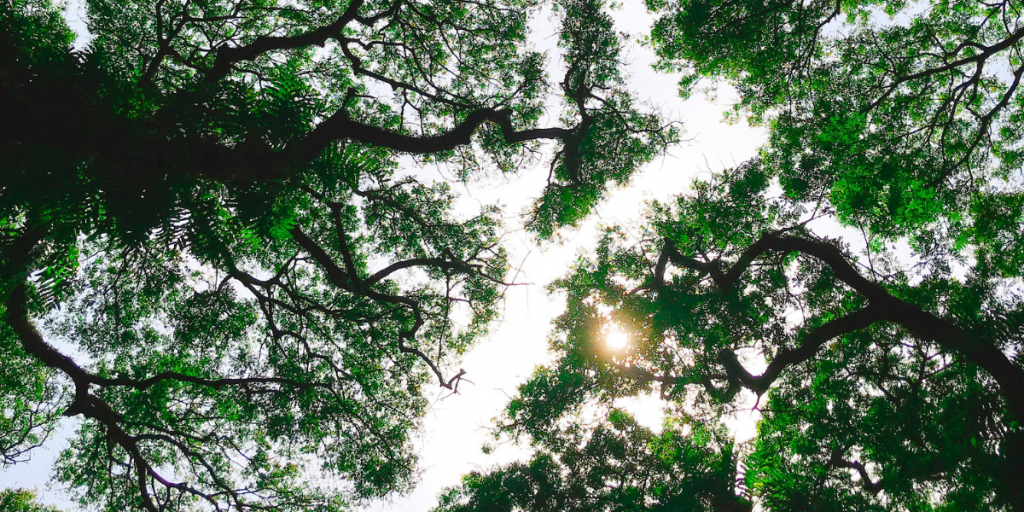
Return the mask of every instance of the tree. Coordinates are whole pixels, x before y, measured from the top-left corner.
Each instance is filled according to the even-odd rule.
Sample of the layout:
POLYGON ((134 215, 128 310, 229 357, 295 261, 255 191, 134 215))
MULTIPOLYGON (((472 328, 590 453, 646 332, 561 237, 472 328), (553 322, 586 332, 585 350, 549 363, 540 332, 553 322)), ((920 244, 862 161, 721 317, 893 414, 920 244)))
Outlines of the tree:
POLYGON ((59 10, 44 0, 2 0, 0 4, 0 116, 0 332, 3 465, 8 466, 46 438, 62 415, 82 418, 77 434, 56 464, 56 478, 76 491, 80 502, 104 510, 339 510, 410 486, 416 465, 408 438, 425 409, 429 382, 456 392, 463 372, 454 372, 459 356, 485 331, 503 291, 509 259, 500 244, 502 229, 494 206, 464 218, 453 213, 451 187, 402 170, 407 161, 450 165, 460 179, 475 179, 490 172, 511 173, 551 143, 549 184, 531 212, 530 228, 543 237, 585 215, 610 183, 621 183, 675 138, 676 131, 653 113, 645 113, 620 85, 619 40, 600 1, 557 2, 565 72, 555 89, 547 78, 544 56, 527 46, 527 20, 540 6, 533 2, 471 1, 87 1, 90 43, 77 52, 59 10), (538 127, 542 112, 556 91, 562 99, 561 126, 538 127))
MULTIPOLYGON (((769 141, 757 158, 695 185, 672 202, 652 204, 640 227, 609 227, 594 257, 582 258, 571 273, 551 287, 567 297, 567 311, 557 320, 551 344, 559 357, 551 367, 539 369, 508 406, 499 432, 546 446, 546 433, 597 405, 610 408, 618 399, 652 392, 711 426, 750 403, 762 414, 756 439, 736 457, 746 483, 737 492, 768 510, 1024 510, 1020 478, 1024 456, 1024 365, 1020 357, 1024 331, 1020 252, 1022 211, 1019 148, 1022 55, 1020 6, 1009 2, 896 2, 654 1, 647 5, 660 16, 650 37, 665 70, 682 71, 682 93, 691 94, 702 80, 725 80, 737 86, 741 100, 729 115, 769 124, 769 141), (618 352, 607 347, 603 338, 612 325, 630 334, 631 346, 618 352)), ((634 502, 645 505, 653 499, 649 493, 634 502)), ((481 476, 464 485, 470 493, 481 476)))
POLYGON ((1019 394, 1022 369, 1013 356, 1020 348, 1024 312, 1016 295, 998 294, 999 279, 979 268, 960 281, 954 276, 900 271, 894 259, 873 258, 874 274, 833 240, 816 236, 802 225, 799 204, 766 200, 763 175, 747 167, 715 182, 698 184, 694 195, 671 205, 656 205, 639 243, 617 229, 608 232, 595 260, 582 261, 571 275, 554 285, 568 296, 567 312, 558 320, 553 345, 562 355, 554 369, 537 372, 507 409, 508 430, 526 432, 534 440, 588 403, 612 403, 619 398, 654 392, 671 403, 694 404, 697 418, 712 423, 739 406, 742 389, 754 393, 762 415, 753 449, 740 458, 749 494, 771 510, 819 510, 1020 509, 1019 479, 1021 446, 1019 394), (602 331, 612 322, 631 335, 632 345, 620 354, 603 347, 602 331))
POLYGON ((503 511, 520 510, 543 511, 589 511, 593 510, 632 511, 722 510, 749 511, 751 506, 735 494, 736 466, 733 457, 733 447, 723 429, 711 430, 684 417, 668 419, 661 433, 655 434, 640 425, 626 412, 614 409, 596 426, 587 426, 577 423, 547 433, 537 453, 527 463, 515 463, 486 474, 472 473, 464 478, 463 486, 450 489, 441 495, 437 512, 503 511))
POLYGON ((35 492, 27 489, 6 489, 0 492, 0 509, 12 512, 61 512, 55 507, 39 504, 36 500, 36 496, 35 492))
POLYGON ((1016 93, 1024 72, 1020 6, 1012 2, 823 2, 686 0, 678 2, 652 1, 647 5, 661 16, 650 34, 663 68, 682 71, 681 89, 688 95, 702 79, 733 81, 742 94, 731 114, 771 124, 770 140, 762 157, 766 168, 791 197, 833 208, 839 221, 887 238, 910 237, 926 245, 930 237, 958 238, 958 245, 973 243, 987 247, 979 255, 993 260, 1009 275, 1019 274, 1022 263, 1013 226, 976 221, 1007 216, 1020 220, 1019 193, 1012 183, 1021 166, 1021 97, 1016 93))

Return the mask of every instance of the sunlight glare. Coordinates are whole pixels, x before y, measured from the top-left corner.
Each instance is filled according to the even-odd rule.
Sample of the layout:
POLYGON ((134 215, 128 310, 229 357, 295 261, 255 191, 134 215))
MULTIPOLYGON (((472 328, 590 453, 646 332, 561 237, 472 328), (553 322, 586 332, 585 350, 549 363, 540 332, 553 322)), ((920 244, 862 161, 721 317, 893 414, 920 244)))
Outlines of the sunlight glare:
POLYGON ((616 328, 606 330, 606 343, 608 347, 614 350, 620 350, 628 346, 629 342, 629 338, 628 334, 616 328))

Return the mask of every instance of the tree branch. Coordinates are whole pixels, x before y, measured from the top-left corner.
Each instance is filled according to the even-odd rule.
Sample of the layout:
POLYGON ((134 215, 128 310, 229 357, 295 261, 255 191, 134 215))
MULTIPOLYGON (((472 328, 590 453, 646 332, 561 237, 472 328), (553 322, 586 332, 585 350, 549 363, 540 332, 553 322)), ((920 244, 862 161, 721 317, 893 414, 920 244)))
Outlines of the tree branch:
POLYGON ((430 266, 436 268, 459 270, 465 273, 470 273, 475 271, 483 266, 479 264, 472 264, 459 261, 451 261, 441 258, 414 258, 395 263, 377 272, 368 278, 363 282, 363 286, 368 287, 373 285, 395 272, 407 268, 421 266, 430 266))
POLYGON ((970 361, 985 370, 995 379, 1015 416, 1024 422, 1024 371, 1016 365, 989 339, 978 339, 949 320, 929 313, 892 295, 880 285, 865 278, 848 262, 839 248, 824 241, 767 233, 746 249, 727 272, 720 272, 718 260, 711 262, 701 262, 680 254, 670 242, 666 242, 665 248, 672 262, 683 267, 710 274, 718 287, 724 292, 730 290, 754 261, 768 252, 797 252, 820 260, 831 268, 835 277, 868 299, 871 306, 879 306, 880 319, 896 323, 917 337, 937 343, 945 349, 962 354, 970 361))
POLYGON ((882 307, 875 305, 871 305, 858 311, 828 322, 803 335, 801 345, 794 349, 784 349, 771 361, 763 374, 759 376, 752 375, 741 365, 735 352, 725 349, 719 352, 718 359, 725 367, 730 379, 735 378, 743 385, 759 395, 764 394, 787 367, 808 361, 830 340, 869 326, 884 318, 882 307))
POLYGON ((883 488, 883 482, 879 481, 878 482, 872 481, 863 463, 859 461, 852 461, 841 460, 832 462, 833 467, 842 468, 853 469, 857 471, 861 477, 861 481, 863 488, 872 494, 877 495, 883 488))
POLYGON ((327 274, 332 283, 342 289, 377 301, 406 307, 412 312, 414 320, 413 325, 407 329, 399 333, 398 347, 401 352, 412 354, 425 362, 438 379, 440 385, 451 390, 461 377, 462 373, 448 380, 432 358, 419 349, 406 345, 404 340, 413 339, 418 331, 425 323, 419 302, 408 297, 385 294, 370 289, 366 286, 356 287, 350 286, 347 275, 333 260, 328 253, 300 229, 297 225, 291 229, 292 238, 317 261, 327 274))
POLYGON ((512 126, 510 118, 512 112, 508 110, 497 110, 489 108, 482 108, 472 112, 460 123, 446 133, 419 137, 389 131, 350 119, 344 111, 337 112, 319 124, 304 138, 294 146, 294 155, 301 161, 313 161, 334 141, 346 139, 374 146, 387 148, 406 153, 421 154, 449 151, 472 142, 472 136, 476 129, 486 122, 498 123, 506 143, 516 143, 540 139, 569 139, 574 132, 563 128, 551 128, 516 131, 512 126))
POLYGON ((357 11, 363 4, 365 0, 351 0, 349 6, 338 20, 331 24, 300 35, 287 37, 269 36, 257 36, 253 42, 247 45, 234 47, 222 46, 218 48, 213 65, 203 79, 209 83, 219 81, 228 75, 231 71, 233 64, 242 61, 254 60, 261 55, 270 51, 294 49, 315 45, 322 47, 328 39, 340 39, 345 26, 357 18, 357 11))

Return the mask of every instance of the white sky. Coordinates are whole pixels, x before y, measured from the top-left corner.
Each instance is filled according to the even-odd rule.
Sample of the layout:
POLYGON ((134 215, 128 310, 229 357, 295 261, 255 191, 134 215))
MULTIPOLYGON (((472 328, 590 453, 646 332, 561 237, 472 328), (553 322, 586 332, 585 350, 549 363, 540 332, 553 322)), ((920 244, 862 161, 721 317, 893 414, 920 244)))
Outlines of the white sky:
MULTIPOLYGON (((465 359, 462 365, 473 384, 462 383, 460 394, 435 402, 428 412, 418 441, 422 472, 418 486, 411 494, 375 504, 367 510, 424 512, 436 505, 436 495, 445 487, 458 484, 463 474, 528 456, 529 451, 505 444, 487 456, 480 449, 490 439, 488 428, 518 387, 532 372, 534 367, 552 359, 546 349, 551 320, 562 311, 562 297, 548 295, 545 286, 565 273, 578 254, 593 247, 602 226, 616 224, 630 227, 639 221, 645 200, 662 200, 687 191, 691 180, 739 164, 753 156, 766 137, 764 131, 741 124, 723 125, 722 114, 728 107, 729 93, 723 89, 716 104, 697 95, 686 103, 677 97, 676 77, 652 71, 653 52, 634 43, 628 49, 630 85, 640 99, 652 100, 669 118, 683 122, 686 141, 644 168, 628 187, 613 191, 581 229, 563 232, 565 243, 538 248, 522 230, 519 215, 540 192, 547 176, 546 162, 513 178, 456 187, 463 196, 458 209, 472 213, 482 204, 504 203, 508 226, 515 231, 506 238, 514 267, 523 264, 518 280, 533 285, 512 287, 507 292, 502 319, 465 359)), ((0 473, 0 487, 37 487, 42 502, 77 511, 56 488, 46 488, 51 464, 74 427, 67 420, 59 436, 34 453, 30 462, 0 473)), ((618 29, 636 36, 645 33, 651 21, 640 0, 629 0, 613 13, 618 29)), ((654 397, 623 403, 645 426, 658 427, 661 421, 660 402, 654 397)), ((543 14, 534 21, 534 42, 540 49, 554 49, 557 26, 543 14)), ((745 414, 732 424, 741 438, 749 437, 755 418, 745 414)), ((71 2, 68 17, 73 29, 84 33, 77 2, 71 2)), ((562 73, 554 67, 550 76, 559 77, 562 73)))

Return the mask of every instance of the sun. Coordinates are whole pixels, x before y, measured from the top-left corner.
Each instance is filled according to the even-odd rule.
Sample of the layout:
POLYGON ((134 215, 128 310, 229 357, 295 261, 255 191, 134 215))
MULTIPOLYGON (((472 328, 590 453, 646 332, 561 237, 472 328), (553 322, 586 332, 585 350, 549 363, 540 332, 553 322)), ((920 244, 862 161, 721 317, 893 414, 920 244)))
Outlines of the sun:
POLYGON ((606 330, 605 339, 606 344, 610 349, 619 350, 626 348, 629 344, 629 335, 626 333, 614 327, 606 330))

